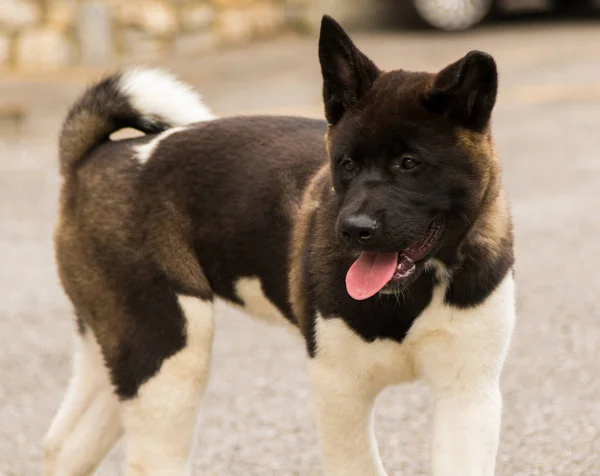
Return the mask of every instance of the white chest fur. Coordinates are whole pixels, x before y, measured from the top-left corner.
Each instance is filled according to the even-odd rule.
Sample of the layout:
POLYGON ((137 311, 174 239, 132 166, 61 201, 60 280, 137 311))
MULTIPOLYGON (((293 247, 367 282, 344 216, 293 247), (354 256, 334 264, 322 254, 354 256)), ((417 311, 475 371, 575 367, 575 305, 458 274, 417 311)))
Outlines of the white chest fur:
POLYGON ((380 339, 370 343, 366 342, 340 319, 318 316, 315 328, 319 359, 330 360, 332 364, 354 369, 369 378, 369 385, 379 388, 424 376, 429 379, 434 378, 442 386, 445 379, 456 378, 456 369, 448 368, 450 361, 462 368, 466 361, 487 362, 495 368, 502 366, 514 324, 514 281, 510 273, 492 294, 480 306, 462 309, 444 304, 445 286, 439 286, 435 290, 430 304, 415 321, 404 341, 400 343, 387 339, 380 339))

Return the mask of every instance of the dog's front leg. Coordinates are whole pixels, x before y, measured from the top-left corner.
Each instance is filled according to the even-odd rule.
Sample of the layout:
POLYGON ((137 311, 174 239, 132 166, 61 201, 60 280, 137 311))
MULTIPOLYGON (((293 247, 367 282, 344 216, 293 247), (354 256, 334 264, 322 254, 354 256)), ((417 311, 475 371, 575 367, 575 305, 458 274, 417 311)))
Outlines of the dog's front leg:
POLYGON ((326 476, 386 476, 381 462, 373 429, 373 406, 375 395, 361 388, 360 379, 351 373, 343 373, 340 366, 333 366, 321 361, 317 357, 311 361, 310 370, 315 402, 317 423, 323 455, 326 476))
POLYGON ((452 387, 445 389, 437 389, 434 416, 434 431, 432 445, 432 471, 434 476, 493 476, 500 430, 501 416, 501 395, 497 382, 473 383, 462 386, 452 387))
POLYGON ((502 400, 500 390, 500 374, 505 361, 514 325, 514 283, 509 275, 491 298, 479 307, 467 310, 457 310, 450 314, 429 322, 417 323, 414 330, 415 354, 415 363, 419 373, 432 387, 435 393, 434 430, 432 445, 432 471, 434 476, 494 476, 501 422, 502 400))
POLYGON ((373 406, 375 398, 385 385, 381 380, 380 372, 375 371, 381 355, 374 347, 378 347, 364 341, 339 318, 324 319, 318 317, 315 328, 316 350, 310 360, 309 367, 315 401, 317 425, 319 433, 326 476, 385 476, 386 473, 381 462, 374 433, 373 422, 373 406))
POLYGON ((500 370, 504 357, 503 346, 490 344, 486 347, 477 339, 463 339, 463 336, 440 333, 432 337, 425 347, 427 351, 421 357, 421 364, 426 378, 432 386, 435 394, 434 423, 432 446, 432 476, 493 476, 500 432, 502 400, 499 385, 500 370))

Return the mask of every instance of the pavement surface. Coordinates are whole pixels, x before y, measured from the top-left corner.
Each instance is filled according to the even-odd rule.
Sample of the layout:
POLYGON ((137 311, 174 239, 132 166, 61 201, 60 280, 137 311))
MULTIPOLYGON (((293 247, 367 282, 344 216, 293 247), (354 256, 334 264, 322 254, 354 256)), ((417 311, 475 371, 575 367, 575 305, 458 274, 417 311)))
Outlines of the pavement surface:
MULTIPOLYGON (((596 24, 540 24, 483 28, 465 35, 384 33, 356 35, 355 42, 383 68, 437 70, 475 48, 494 54, 501 73, 499 100, 494 119, 495 138, 504 161, 505 183, 512 200, 517 242, 518 324, 502 383, 505 398, 503 428, 497 474, 505 476, 600 475, 600 311, 598 266, 600 262, 600 63, 598 53, 600 27, 596 24)), ((59 404, 68 379, 74 313, 57 282, 51 241, 59 184, 56 156, 56 132, 69 104, 96 72, 73 70, 51 75, 14 75, 0 78, 0 103, 21 102, 29 105, 31 114, 21 133, 4 132, 0 139, 0 467, 1 476, 20 476, 40 474, 42 438, 59 404)), ((219 308, 213 370, 201 415, 196 451, 193 459, 194 475, 320 475, 320 465, 302 342, 288 331, 259 322, 231 310, 219 308)), ((200 58, 172 58, 165 64, 203 91, 207 103, 220 115, 266 112, 321 116, 320 85, 315 38, 288 37, 200 58)), ((384 463, 390 475, 427 475, 432 396, 421 383, 386 390, 378 399, 376 429, 384 463)), ((99 475, 118 475, 123 450, 119 445, 100 468, 99 475)))

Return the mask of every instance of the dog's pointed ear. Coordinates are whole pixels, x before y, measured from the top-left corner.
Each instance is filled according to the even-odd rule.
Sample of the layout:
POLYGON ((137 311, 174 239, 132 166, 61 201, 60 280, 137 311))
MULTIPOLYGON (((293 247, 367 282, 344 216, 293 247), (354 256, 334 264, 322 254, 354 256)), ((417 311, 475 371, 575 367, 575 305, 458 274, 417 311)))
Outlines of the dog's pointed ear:
POLYGON ((355 104, 370 88, 380 72, 371 60, 358 50, 349 37, 339 24, 326 14, 322 19, 319 42, 319 58, 323 79, 323 94, 326 119, 330 125, 335 125, 347 110, 355 104))
POLYGON ((471 51, 463 58, 445 68, 437 74, 432 88, 426 95, 426 101, 431 110, 445 114, 465 127, 480 131, 486 128, 490 120, 492 111, 496 101, 498 82, 497 65, 491 55, 478 51, 471 51))

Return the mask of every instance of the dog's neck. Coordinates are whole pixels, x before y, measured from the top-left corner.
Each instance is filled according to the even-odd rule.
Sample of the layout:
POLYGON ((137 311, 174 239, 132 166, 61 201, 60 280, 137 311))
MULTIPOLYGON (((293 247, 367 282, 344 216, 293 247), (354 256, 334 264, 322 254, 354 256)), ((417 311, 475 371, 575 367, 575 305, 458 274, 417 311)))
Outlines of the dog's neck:
POLYGON ((512 220, 510 214, 508 204, 501 182, 501 176, 498 170, 490 176, 475 218, 457 247, 453 258, 448 264, 448 286, 446 296, 447 301, 458 306, 471 306, 476 305, 490 293, 512 267, 514 263, 513 236, 512 220))

